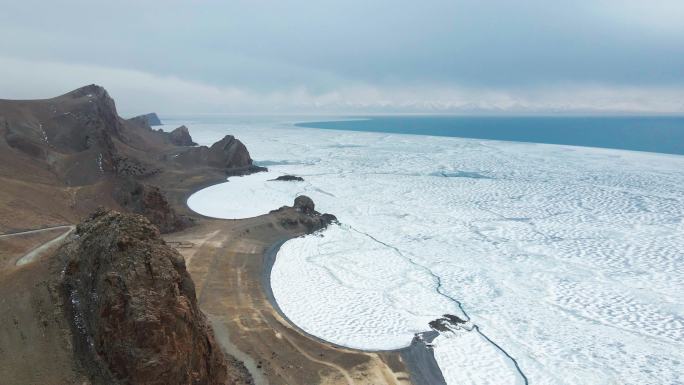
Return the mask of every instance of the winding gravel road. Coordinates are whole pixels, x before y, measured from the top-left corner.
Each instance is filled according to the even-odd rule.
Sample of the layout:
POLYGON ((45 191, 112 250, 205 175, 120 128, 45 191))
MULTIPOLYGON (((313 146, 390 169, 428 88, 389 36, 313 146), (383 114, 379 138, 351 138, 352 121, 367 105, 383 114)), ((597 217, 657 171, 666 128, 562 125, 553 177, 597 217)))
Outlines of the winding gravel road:
POLYGON ((57 237, 38 246, 21 257, 17 260, 16 265, 19 266, 32 262, 40 256, 44 252, 62 241, 75 230, 75 226, 71 225, 60 225, 62 226, 57 226, 19 232, 4 234, 0 235, 0 239, 16 236, 24 235, 56 230, 57 229, 65 229, 65 232, 57 237))

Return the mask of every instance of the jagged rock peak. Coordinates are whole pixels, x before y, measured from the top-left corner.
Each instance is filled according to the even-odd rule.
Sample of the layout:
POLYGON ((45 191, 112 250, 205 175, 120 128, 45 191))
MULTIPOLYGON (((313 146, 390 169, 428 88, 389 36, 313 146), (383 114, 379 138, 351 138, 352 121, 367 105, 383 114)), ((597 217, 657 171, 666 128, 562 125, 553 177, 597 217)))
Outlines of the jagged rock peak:
POLYGON ((74 334, 76 351, 84 366, 94 376, 99 377, 98 383, 114 383, 144 385, 192 384, 225 385, 227 377, 227 368, 224 356, 205 317, 198 307, 193 281, 186 269, 183 257, 161 239, 158 229, 142 216, 101 209, 77 226, 77 235, 60 249, 58 256, 64 262, 63 287, 74 334))
POLYGON ((216 167, 226 168, 247 167, 252 165, 252 160, 246 146, 232 135, 226 135, 225 137, 211 146, 209 150, 209 164, 216 167))
POLYGON ((111 99, 106 89, 101 86, 94 84, 81 87, 66 94, 63 96, 69 96, 73 98, 89 97, 90 98, 104 98, 111 99))
POLYGON ((191 146, 198 145, 192 139, 189 132, 188 128, 184 125, 182 125, 169 133, 170 140, 174 145, 181 146, 191 146))
POLYGON ((93 84, 76 89, 58 98, 59 99, 69 98, 78 100, 71 108, 70 112, 75 113, 81 111, 85 119, 84 124, 99 126, 112 135, 120 137, 122 129, 122 125, 114 101, 105 89, 98 85, 93 84))

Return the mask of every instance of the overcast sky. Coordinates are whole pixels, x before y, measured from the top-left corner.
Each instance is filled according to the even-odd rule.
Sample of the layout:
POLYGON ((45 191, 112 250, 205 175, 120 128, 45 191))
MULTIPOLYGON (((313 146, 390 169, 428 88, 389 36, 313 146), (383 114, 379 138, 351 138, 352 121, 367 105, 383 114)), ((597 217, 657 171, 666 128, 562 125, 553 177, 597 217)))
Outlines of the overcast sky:
POLYGON ((487 1, 433 0, 318 0, 314 1, 146 0, 91 1, 0 0, 0 98, 32 98, 53 96, 92 82, 107 87, 124 115, 154 110, 164 114, 229 112, 272 113, 471 112, 498 113, 619 112, 644 113, 684 113, 684 0, 491 0, 487 1))

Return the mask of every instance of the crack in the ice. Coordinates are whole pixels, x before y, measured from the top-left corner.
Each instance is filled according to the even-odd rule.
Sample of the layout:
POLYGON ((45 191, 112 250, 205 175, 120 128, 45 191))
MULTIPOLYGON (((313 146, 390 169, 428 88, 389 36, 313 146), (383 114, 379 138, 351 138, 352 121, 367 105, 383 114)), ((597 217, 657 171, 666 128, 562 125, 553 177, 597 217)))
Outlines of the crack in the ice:
POLYGON ((471 318, 464 309, 461 302, 447 293, 443 291, 442 281, 440 276, 432 271, 429 267, 423 265, 415 261, 410 257, 405 255, 396 247, 386 243, 365 232, 358 230, 351 225, 347 225, 352 231, 365 236, 377 243, 378 243, 393 250, 399 255, 413 265, 419 267, 430 275, 435 282, 436 286, 435 291, 440 295, 456 304, 459 309, 464 316, 466 323, 470 323, 472 325, 469 329, 464 327, 463 328, 468 331, 475 331, 507 357, 514 365, 518 373, 523 380, 525 385, 529 384, 528 379, 520 367, 519 364, 515 358, 483 332, 482 332, 477 324, 472 323, 471 318))

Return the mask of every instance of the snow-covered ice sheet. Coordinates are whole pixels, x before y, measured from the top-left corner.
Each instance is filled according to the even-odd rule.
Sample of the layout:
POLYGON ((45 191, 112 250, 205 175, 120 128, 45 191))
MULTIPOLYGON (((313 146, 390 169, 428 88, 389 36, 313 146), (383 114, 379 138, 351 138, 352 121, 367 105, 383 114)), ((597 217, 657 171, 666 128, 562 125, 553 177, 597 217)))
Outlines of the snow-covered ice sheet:
MULTIPOLYGON (((531 384, 684 384, 684 157, 680 156, 561 146, 309 129, 261 121, 218 124, 189 123, 192 135, 207 144, 229 133, 244 141, 255 159, 273 170, 270 174, 234 179, 191 197, 190 206, 202 214, 226 218, 254 216, 290 203, 298 193, 313 197, 319 211, 335 214, 342 223, 318 234, 289 241, 282 247, 272 272, 273 295, 287 316, 307 332, 334 343, 365 349, 388 349, 408 345, 415 332, 428 330, 428 322, 446 313, 459 314, 456 298, 480 330, 515 358, 531 384), (285 173, 303 176, 306 182, 276 185, 268 180, 285 173)), ((476 333, 459 330, 441 335, 435 340, 435 355, 449 384, 472 383, 508 384, 521 381, 508 359, 476 333)))
POLYGON ((480 333, 458 330, 453 333, 442 334, 434 341, 435 349, 435 357, 446 380, 450 384, 487 385, 512 384, 523 385, 524 381, 518 373, 511 360, 501 353, 492 342, 487 341, 480 333))
POLYGON ((335 343, 355 348, 388 350, 405 347, 410 343, 415 333, 426 331, 428 323, 443 313, 460 313, 456 304, 443 297, 434 297, 434 279, 426 269, 419 269, 396 251, 381 244, 345 225, 331 227, 319 235, 294 239, 283 245, 275 262, 271 278, 274 295, 290 320, 308 332, 335 343), (324 311, 310 312, 313 307, 324 311), (291 277, 298 277, 295 286, 291 277), (287 304, 296 299, 297 305, 287 304), (303 291, 316 294, 301 295, 303 291), (322 301, 327 304, 321 309, 322 301))
POLYGON ((272 181, 283 174, 273 171, 274 167, 267 172, 261 172, 245 176, 230 177, 228 182, 208 187, 192 195, 187 202, 188 206, 195 212, 209 216, 220 217, 229 219, 248 218, 265 214, 272 210, 285 205, 292 206, 294 196, 298 195, 298 182, 292 182, 272 181))

